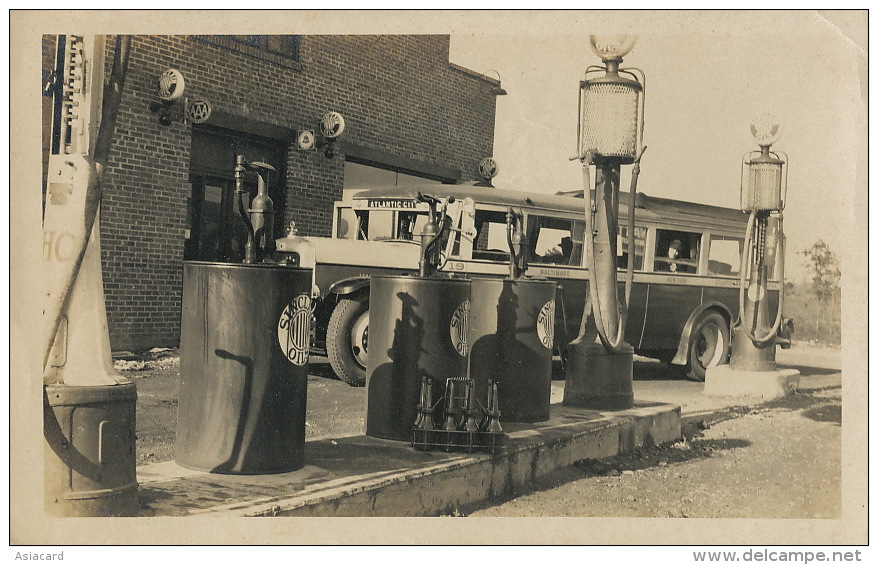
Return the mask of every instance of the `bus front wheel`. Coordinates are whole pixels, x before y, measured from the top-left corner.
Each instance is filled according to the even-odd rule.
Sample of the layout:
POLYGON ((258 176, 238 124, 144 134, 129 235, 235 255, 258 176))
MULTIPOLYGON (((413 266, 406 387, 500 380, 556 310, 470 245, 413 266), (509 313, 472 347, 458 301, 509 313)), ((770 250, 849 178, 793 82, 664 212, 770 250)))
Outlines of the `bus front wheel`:
POLYGON ((694 325, 694 330, 690 337, 687 370, 687 377, 692 380, 701 382, 705 380, 706 369, 727 362, 730 350, 730 333, 728 324, 723 316, 717 312, 706 312, 699 317, 694 325))
POLYGON ((345 382, 353 386, 365 386, 368 339, 369 307, 369 295, 364 293, 340 299, 332 313, 327 328, 326 350, 330 363, 336 375, 345 382))

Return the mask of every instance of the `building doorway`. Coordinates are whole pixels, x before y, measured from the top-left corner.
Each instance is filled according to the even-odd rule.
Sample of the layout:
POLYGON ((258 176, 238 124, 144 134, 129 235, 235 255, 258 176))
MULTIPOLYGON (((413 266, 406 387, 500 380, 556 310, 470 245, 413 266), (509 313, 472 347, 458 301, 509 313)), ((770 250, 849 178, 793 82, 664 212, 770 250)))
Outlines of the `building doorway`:
MULTIPOLYGON (((189 236, 184 247, 184 259, 191 260, 241 262, 243 258, 247 234, 245 225, 240 217, 235 190, 234 171, 236 155, 244 155, 249 162, 262 161, 278 170, 269 176, 267 190, 274 204, 275 216, 273 237, 281 237, 283 229, 282 222, 284 202, 284 168, 286 143, 244 134, 230 130, 201 126, 193 126, 190 171, 191 195, 189 201, 189 236)), ((257 191, 257 175, 250 171, 245 176, 245 185, 248 192, 244 196, 244 206, 246 210, 257 191)))

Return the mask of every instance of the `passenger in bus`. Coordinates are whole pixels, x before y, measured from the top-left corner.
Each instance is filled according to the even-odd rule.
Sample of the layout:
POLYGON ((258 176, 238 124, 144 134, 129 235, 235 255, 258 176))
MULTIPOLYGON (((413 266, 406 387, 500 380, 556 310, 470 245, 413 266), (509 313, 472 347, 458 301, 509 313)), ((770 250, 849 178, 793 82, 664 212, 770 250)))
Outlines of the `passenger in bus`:
POLYGON ((679 239, 675 239, 670 243, 664 256, 656 259, 656 271, 668 271, 678 273, 697 273, 697 246, 691 246, 687 258, 684 246, 679 239))
POLYGON ((563 237, 559 245, 562 253, 562 257, 561 264, 570 264, 570 260, 573 249, 573 242, 571 237, 563 237))
POLYGON ((680 240, 676 239, 670 243, 667 253, 667 257, 671 260, 668 263, 668 270, 672 272, 677 272, 680 265, 674 260, 680 258, 682 251, 682 244, 680 240))

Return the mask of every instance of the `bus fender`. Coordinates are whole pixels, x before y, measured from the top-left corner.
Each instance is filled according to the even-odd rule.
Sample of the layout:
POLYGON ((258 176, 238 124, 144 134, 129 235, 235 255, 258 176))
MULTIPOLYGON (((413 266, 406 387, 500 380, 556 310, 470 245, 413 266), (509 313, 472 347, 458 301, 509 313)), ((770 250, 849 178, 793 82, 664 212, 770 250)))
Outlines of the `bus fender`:
POLYGON ((337 281, 330 286, 328 290, 328 294, 333 294, 342 296, 352 294, 358 291, 369 287, 370 283, 370 278, 367 276, 360 276, 356 277, 351 277, 337 281))
POLYGON ((730 326, 731 326, 732 315, 728 308, 722 303, 714 301, 710 301, 702 304, 691 313, 684 326, 676 354, 671 362, 672 364, 685 365, 689 354, 689 348, 690 338, 696 321, 706 310, 717 310, 723 314, 730 326))

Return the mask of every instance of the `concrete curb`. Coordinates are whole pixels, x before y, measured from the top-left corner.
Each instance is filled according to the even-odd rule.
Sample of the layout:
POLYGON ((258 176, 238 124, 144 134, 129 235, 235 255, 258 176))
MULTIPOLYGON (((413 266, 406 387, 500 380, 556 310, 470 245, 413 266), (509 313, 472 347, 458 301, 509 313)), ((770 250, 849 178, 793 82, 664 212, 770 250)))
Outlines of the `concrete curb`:
POLYGON ((138 468, 141 496, 148 515, 271 516, 425 516, 438 515, 521 489, 540 477, 582 459, 608 457, 643 447, 677 441, 682 437, 680 407, 672 404, 637 403, 634 409, 605 413, 554 405, 550 421, 536 424, 505 424, 508 439, 505 447, 493 455, 414 451, 405 443, 360 436, 306 442, 306 468, 280 475, 238 476, 193 472, 165 463, 138 468))

